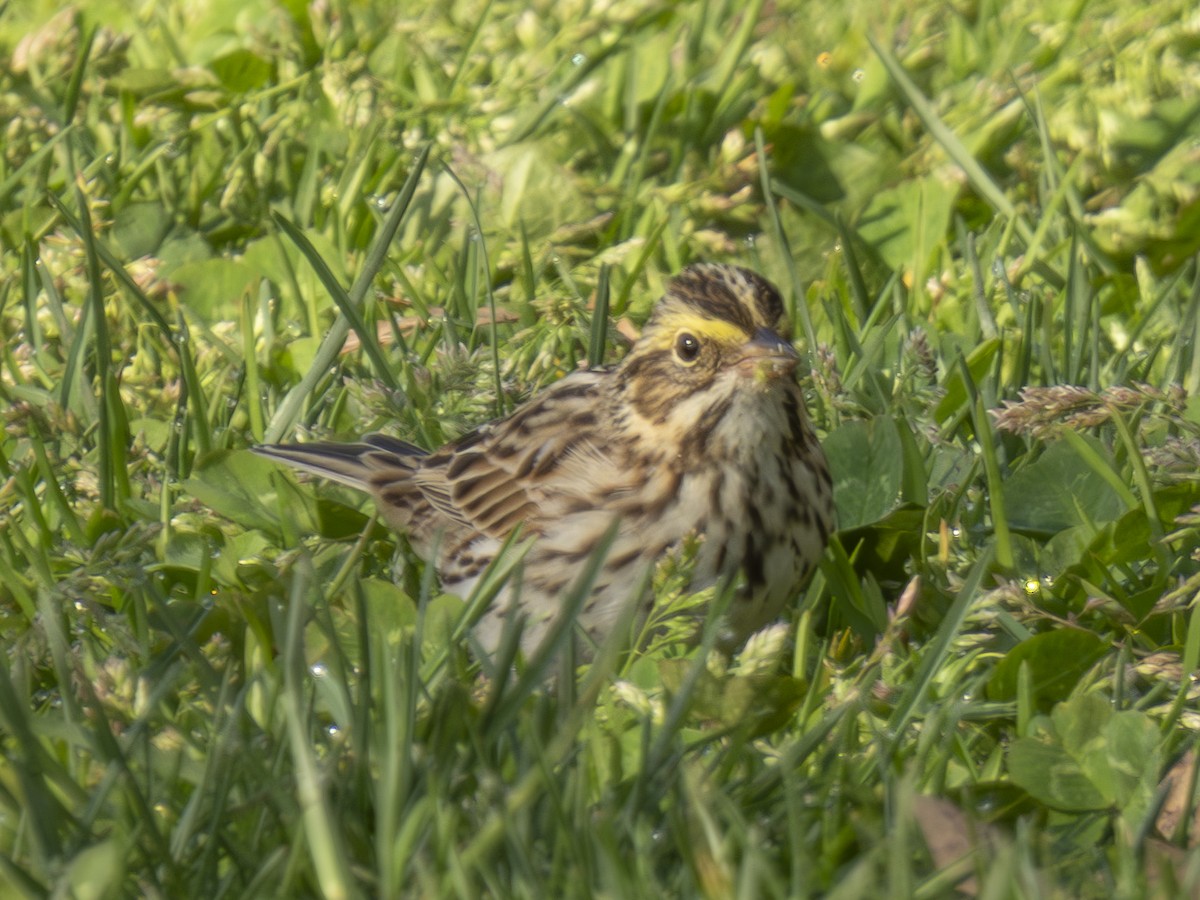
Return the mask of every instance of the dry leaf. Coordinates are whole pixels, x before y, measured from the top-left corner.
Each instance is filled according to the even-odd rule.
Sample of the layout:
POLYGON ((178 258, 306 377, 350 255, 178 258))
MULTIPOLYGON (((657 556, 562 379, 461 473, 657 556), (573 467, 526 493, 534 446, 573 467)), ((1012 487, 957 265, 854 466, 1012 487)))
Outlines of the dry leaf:
MULTIPOLYGON (((986 833, 986 826, 971 821, 959 807, 946 799, 927 796, 916 796, 914 800, 914 814, 935 865, 940 870, 956 865, 967 859, 979 849, 979 837, 986 833)), ((979 884, 973 875, 967 875, 955 885, 959 892, 968 896, 977 896, 979 889, 979 884)))
POLYGON ((1178 836, 1180 824, 1186 819, 1187 847, 1196 847, 1200 842, 1200 806, 1194 802, 1197 756, 1195 750, 1188 750, 1168 771, 1163 778, 1159 788, 1165 789, 1165 797, 1156 819, 1156 829, 1165 840, 1172 841, 1178 836))

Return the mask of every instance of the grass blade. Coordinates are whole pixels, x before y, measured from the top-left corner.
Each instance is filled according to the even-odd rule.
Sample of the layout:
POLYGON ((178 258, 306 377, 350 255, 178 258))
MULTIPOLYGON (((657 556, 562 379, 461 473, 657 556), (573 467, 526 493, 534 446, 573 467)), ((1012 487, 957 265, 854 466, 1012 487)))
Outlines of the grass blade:
MULTIPOLYGON (((354 283, 344 299, 349 309, 356 310, 360 308, 372 281, 383 265, 392 241, 407 213, 432 149, 432 144, 426 144, 417 155, 406 181, 382 225, 354 283)), ((289 391, 272 417, 264 435, 268 443, 279 441, 298 419, 302 404, 333 363, 345 341, 350 329, 349 320, 341 314, 330 328, 315 355, 313 362, 298 384, 289 391)))

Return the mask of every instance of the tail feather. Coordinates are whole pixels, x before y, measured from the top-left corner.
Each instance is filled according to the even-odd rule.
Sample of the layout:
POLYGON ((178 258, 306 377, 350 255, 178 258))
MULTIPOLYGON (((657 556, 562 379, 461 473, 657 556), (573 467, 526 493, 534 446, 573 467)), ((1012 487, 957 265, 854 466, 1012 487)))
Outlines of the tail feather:
POLYGON ((357 443, 317 442, 301 444, 282 444, 260 445, 250 448, 257 454, 356 489, 369 492, 372 486, 371 475, 383 466, 399 466, 407 468, 426 452, 411 444, 382 435, 374 434, 357 443))

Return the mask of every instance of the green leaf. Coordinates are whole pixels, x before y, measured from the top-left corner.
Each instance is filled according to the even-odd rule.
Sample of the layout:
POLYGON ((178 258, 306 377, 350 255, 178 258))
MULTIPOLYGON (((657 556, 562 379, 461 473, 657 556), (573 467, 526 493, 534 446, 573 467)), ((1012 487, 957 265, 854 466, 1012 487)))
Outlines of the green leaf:
POLYGON ((839 426, 824 441, 823 446, 830 465, 840 528, 849 529, 873 523, 882 519, 899 504, 903 478, 903 457, 901 443, 894 421, 886 416, 867 421, 852 421, 839 426))
POLYGON ((1114 712, 1110 700, 1096 693, 1083 693, 1056 705, 1051 714, 1052 730, 1066 751, 1074 757, 1079 758, 1092 754, 1103 741, 1103 732, 1114 712))
POLYGON ((1037 799, 1054 808, 1066 810, 1120 809, 1133 821, 1140 821, 1153 802, 1161 759, 1160 736, 1153 719, 1137 710, 1115 711, 1110 700, 1099 693, 1085 693, 1056 705, 1050 717, 1034 719, 1034 735, 1016 740, 1009 751, 1008 764, 1012 780, 1037 799))
POLYGON ((208 66, 228 91, 239 93, 247 92, 262 87, 275 78, 275 68, 272 63, 250 50, 244 48, 235 50, 211 60, 208 66))
POLYGON ((822 204, 832 203, 844 198, 846 192, 830 162, 826 161, 827 146, 816 129, 795 124, 787 124, 769 130, 768 135, 774 146, 773 161, 773 175, 786 187, 822 204))
POLYGON ((155 255, 173 224, 173 217, 160 202, 134 202, 114 211, 114 220, 112 233, 114 248, 119 251, 123 258, 132 259, 155 255))
POLYGON ((488 156, 486 162, 496 173, 501 187, 498 195, 492 198, 495 205, 487 207, 493 216, 484 217, 485 224, 500 226, 506 231, 514 229, 522 222, 532 236, 547 235, 566 222, 588 219, 594 213, 582 200, 576 183, 569 171, 552 163, 553 156, 540 142, 532 141, 503 148, 488 156))
MULTIPOLYGON (((319 275, 304 259, 302 251, 295 244, 272 236, 250 242, 247 246, 241 262, 255 273, 270 280, 279 292, 280 299, 295 303, 304 303, 312 296, 320 299, 319 308, 332 308, 332 301, 328 300, 319 275), (299 295, 294 291, 294 286, 299 288, 299 295)), ((326 235, 309 230, 305 236, 318 255, 330 269, 336 279, 344 284, 349 279, 344 264, 344 255, 326 235)))
POLYGON ((925 509, 905 504, 899 507, 871 524, 854 529, 841 529, 842 544, 851 549, 854 560, 854 570, 870 572, 881 578, 902 581, 906 579, 905 566, 919 549, 926 513, 925 509))
POLYGON ((226 537, 212 569, 214 578, 221 584, 234 588, 241 586, 245 580, 240 568, 245 560, 255 560, 267 555, 276 544, 274 540, 256 529, 243 532, 226 537))
POLYGON ((959 189, 958 183, 939 176, 927 176, 922 178, 907 180, 875 194, 863 212, 857 232, 882 258, 893 271, 912 272, 914 285, 922 284, 933 251, 942 241, 949 226, 951 210, 959 189))
POLYGON ((201 320, 212 324, 228 314, 230 308, 255 281, 257 276, 254 270, 243 263, 224 259, 210 259, 181 265, 168 273, 171 281, 179 286, 182 303, 201 320))
MULTIPOLYGON (((259 529, 271 534, 278 533, 277 516, 271 505, 276 492, 271 476, 279 472, 278 466, 247 451, 220 451, 207 456, 182 485, 183 490, 217 514, 248 528, 259 529)), ((303 532, 311 533, 317 530, 313 521, 296 522, 296 528, 303 532)))
POLYGON ((77 853, 70 861, 60 885, 67 895, 85 900, 115 896, 119 895, 125 875, 129 850, 127 841, 119 837, 111 837, 89 846, 77 853))
POLYGON ((1040 802, 1055 809, 1077 811, 1104 809, 1110 805, 1108 800, 1090 781, 1079 764, 1062 746, 1027 737, 1015 740, 1011 745, 1008 756, 1008 768, 1012 780, 1040 802))
POLYGON ((1123 809, 1132 803, 1148 804, 1154 794, 1160 765, 1159 732, 1153 721, 1143 713, 1133 710, 1113 713, 1105 725, 1098 752, 1080 753, 1079 758, 1084 772, 1103 794, 1117 807, 1123 809))
POLYGON ((1019 671, 1023 664, 1029 667, 1032 691, 1039 704, 1046 706, 1069 695, 1079 680, 1106 651, 1109 645, 1090 632, 1072 629, 1061 629, 1035 635, 1020 643, 1006 654, 996 667, 988 683, 987 689, 990 699, 1009 701, 1016 699, 1019 671))
MULTIPOLYGON (((1017 530, 1050 535, 1078 525, 1098 527, 1114 520, 1127 508, 1117 491, 1080 456, 1072 445, 1066 442, 1052 443, 1040 458, 1017 472, 1005 482, 1006 508, 1010 525, 1017 530)), ((1098 441, 1083 436, 1082 440, 1103 456, 1105 452, 1098 441)))
MULTIPOLYGON (((1106 564, 1127 564, 1154 556, 1152 544, 1154 533, 1144 508, 1140 507, 1129 511, 1103 529, 1089 545, 1088 555, 1106 564)), ((1168 527, 1180 516, 1200 502, 1200 484, 1178 484, 1154 492, 1154 505, 1162 526, 1168 527)))
POLYGON ((412 598, 392 581, 371 577, 362 579, 359 583, 365 598, 372 630, 386 635, 389 641, 394 641, 401 630, 413 627, 416 623, 417 611, 412 598))

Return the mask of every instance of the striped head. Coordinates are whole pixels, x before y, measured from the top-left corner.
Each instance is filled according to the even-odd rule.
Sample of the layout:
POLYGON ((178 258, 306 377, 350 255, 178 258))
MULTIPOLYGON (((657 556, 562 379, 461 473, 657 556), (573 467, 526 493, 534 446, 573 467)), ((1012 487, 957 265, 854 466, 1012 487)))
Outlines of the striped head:
POLYGON ((616 384, 645 426, 666 430, 666 435, 680 436, 702 424, 714 429, 725 414, 740 404, 761 402, 766 396, 796 389, 792 375, 799 358, 788 339, 782 299, 773 284, 748 269, 726 265, 702 264, 690 266, 672 281, 647 322, 640 339, 618 367, 616 384))

